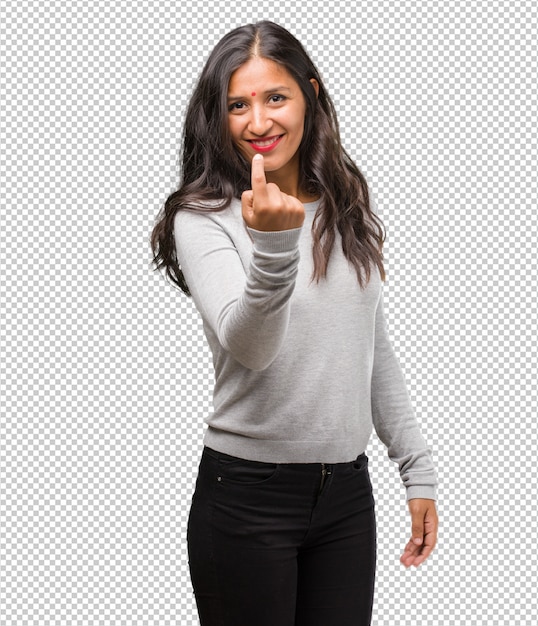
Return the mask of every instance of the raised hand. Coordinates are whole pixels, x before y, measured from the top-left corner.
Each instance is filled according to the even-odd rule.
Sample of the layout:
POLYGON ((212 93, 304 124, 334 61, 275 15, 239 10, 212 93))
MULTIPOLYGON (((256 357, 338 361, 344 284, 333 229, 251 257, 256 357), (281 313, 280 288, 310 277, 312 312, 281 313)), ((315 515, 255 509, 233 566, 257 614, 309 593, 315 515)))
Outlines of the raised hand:
POLYGON ((244 192, 241 197, 243 218, 248 226, 256 230, 265 231, 281 231, 300 227, 303 223, 305 216, 304 206, 298 199, 282 192, 277 185, 266 181, 263 156, 258 154, 253 157, 252 164, 251 179, 252 189, 244 192))

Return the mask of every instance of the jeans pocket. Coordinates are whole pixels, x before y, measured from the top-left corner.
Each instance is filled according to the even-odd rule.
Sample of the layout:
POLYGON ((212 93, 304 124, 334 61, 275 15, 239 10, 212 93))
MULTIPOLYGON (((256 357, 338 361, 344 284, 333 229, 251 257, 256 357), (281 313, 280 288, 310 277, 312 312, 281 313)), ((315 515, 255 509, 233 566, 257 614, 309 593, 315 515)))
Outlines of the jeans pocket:
POLYGON ((268 463, 238 459, 219 458, 218 464, 219 480, 231 483, 249 485, 257 485, 269 481, 277 474, 279 466, 275 463, 268 463))

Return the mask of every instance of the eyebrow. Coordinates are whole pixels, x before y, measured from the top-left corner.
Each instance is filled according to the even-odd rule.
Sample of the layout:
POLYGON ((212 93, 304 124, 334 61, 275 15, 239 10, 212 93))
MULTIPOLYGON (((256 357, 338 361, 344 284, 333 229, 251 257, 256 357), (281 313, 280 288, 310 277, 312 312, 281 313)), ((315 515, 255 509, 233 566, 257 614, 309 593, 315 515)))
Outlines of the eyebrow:
MULTIPOLYGON (((262 92, 265 96, 266 95, 273 93, 285 91, 291 92, 292 90, 288 87, 282 85, 280 86, 273 87, 262 92)), ((228 96, 227 101, 239 100, 243 99, 247 96, 228 96)))

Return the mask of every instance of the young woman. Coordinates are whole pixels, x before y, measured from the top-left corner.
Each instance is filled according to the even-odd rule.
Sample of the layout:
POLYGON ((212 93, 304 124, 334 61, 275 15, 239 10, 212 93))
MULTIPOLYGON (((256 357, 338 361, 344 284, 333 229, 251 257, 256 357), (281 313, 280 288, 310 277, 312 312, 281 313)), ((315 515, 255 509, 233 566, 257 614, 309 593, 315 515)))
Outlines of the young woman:
POLYGON ((417 425, 400 368, 388 338, 383 311, 383 227, 371 208, 367 182, 341 145, 334 107, 314 66, 300 43, 285 29, 268 21, 242 27, 227 34, 212 51, 192 96, 185 121, 181 187, 168 198, 152 234, 154 261, 196 303, 213 356, 215 374, 214 411, 210 416, 188 526, 188 545, 191 576, 202 626, 355 626, 371 624, 376 552, 374 505, 365 449, 373 426, 400 468, 412 518, 412 534, 400 560, 406 566, 421 564, 432 552, 437 536, 436 477, 430 454, 417 425))

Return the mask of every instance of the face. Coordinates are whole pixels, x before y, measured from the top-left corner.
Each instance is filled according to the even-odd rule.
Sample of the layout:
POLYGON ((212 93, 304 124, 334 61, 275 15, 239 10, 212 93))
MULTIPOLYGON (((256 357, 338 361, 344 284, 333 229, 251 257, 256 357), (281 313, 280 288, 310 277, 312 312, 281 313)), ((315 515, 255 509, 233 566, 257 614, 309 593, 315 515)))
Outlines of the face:
POLYGON ((234 144, 249 162, 256 153, 263 153, 267 180, 278 184, 281 189, 287 193, 296 188, 299 176, 299 160, 298 149, 303 136, 306 108, 305 99, 299 86, 286 69, 273 61, 254 56, 231 75, 228 92, 228 117, 229 127, 234 144))

